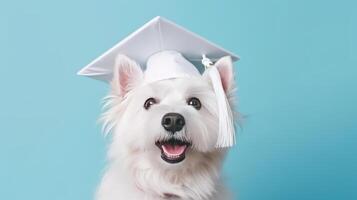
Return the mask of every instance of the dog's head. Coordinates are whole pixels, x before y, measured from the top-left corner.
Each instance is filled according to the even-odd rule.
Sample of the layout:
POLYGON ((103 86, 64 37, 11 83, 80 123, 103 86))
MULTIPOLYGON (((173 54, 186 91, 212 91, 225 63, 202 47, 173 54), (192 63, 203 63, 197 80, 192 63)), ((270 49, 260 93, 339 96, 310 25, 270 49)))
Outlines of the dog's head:
MULTIPOLYGON (((111 156, 125 158, 137 159, 151 165, 160 165, 166 167, 181 166, 188 162, 192 165, 203 158, 209 159, 207 155, 219 151, 215 146, 218 135, 218 115, 217 104, 214 91, 208 74, 204 73, 199 77, 178 78, 163 80, 147 84, 142 84, 146 74, 136 62, 125 56, 119 55, 117 59, 112 82, 111 83, 111 93, 107 99, 107 110, 103 115, 103 119, 106 130, 113 132, 113 142, 110 152, 111 156)), ((220 74, 222 85, 227 96, 232 104, 232 92, 234 88, 233 67, 230 57, 223 57, 215 63, 220 74)))

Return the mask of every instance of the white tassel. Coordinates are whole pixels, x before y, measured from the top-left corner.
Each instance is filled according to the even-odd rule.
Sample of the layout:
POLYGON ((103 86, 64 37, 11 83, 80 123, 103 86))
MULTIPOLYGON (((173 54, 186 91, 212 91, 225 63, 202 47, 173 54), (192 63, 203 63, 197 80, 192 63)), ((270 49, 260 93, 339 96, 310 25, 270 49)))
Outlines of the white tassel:
POLYGON ((218 108, 219 126, 219 132, 216 144, 216 147, 219 148, 232 147, 235 143, 235 131, 234 127, 233 114, 228 100, 222 85, 221 78, 217 67, 213 65, 212 61, 211 61, 203 55, 202 63, 208 71, 212 84, 215 94, 218 108))

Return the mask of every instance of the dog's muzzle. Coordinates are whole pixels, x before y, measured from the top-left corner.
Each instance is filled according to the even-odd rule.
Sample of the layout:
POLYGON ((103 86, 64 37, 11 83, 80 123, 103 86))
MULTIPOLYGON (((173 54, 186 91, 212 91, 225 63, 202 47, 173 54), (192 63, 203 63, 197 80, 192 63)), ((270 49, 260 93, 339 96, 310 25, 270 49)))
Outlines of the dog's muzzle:
POLYGON ((185 124, 185 120, 184 118, 181 114, 177 113, 168 113, 163 116, 161 123, 165 130, 169 132, 171 134, 171 138, 169 139, 164 140, 160 141, 157 141, 156 144, 158 146, 161 151, 161 158, 165 161, 172 164, 174 163, 178 163, 184 160, 185 158, 186 151, 189 146, 191 146, 190 142, 179 139, 174 138, 175 133, 176 133, 180 131, 184 128, 185 124))

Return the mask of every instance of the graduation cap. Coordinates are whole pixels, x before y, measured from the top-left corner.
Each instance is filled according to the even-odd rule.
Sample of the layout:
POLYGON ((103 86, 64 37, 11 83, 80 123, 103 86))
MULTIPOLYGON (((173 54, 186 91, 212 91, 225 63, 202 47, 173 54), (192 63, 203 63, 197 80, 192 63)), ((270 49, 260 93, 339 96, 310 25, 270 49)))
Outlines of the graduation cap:
POLYGON ((153 19, 121 41, 89 64, 80 70, 77 74, 108 82, 112 80, 116 57, 121 54, 125 55, 133 59, 142 67, 145 72, 144 81, 148 83, 173 78, 192 76, 199 76, 203 71, 208 70, 216 96, 218 108, 219 124, 219 134, 216 147, 228 147, 233 145, 235 141, 235 133, 232 113, 225 93, 223 88, 218 70, 212 63, 225 56, 230 56, 233 62, 239 60, 239 57, 196 34, 162 17, 158 16, 153 19))

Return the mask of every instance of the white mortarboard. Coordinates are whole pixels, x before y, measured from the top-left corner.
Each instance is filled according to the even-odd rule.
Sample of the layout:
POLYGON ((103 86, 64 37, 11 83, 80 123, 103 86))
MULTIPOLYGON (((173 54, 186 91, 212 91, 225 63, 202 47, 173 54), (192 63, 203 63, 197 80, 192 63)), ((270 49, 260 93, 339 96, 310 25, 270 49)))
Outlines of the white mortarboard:
POLYGON ((215 61, 225 56, 230 56, 233 62, 239 60, 239 57, 192 32, 168 20, 161 17, 156 17, 121 41, 113 47, 79 71, 78 74, 107 82, 112 80, 114 66, 117 55, 123 54, 133 59, 145 70, 144 81, 148 83, 165 79, 190 76, 199 76, 205 67, 209 67, 211 80, 215 91, 218 105, 219 115, 219 135, 216 147, 228 147, 233 145, 235 138, 233 118, 228 101, 222 87, 218 71, 215 67, 210 67, 211 61, 215 61))

